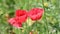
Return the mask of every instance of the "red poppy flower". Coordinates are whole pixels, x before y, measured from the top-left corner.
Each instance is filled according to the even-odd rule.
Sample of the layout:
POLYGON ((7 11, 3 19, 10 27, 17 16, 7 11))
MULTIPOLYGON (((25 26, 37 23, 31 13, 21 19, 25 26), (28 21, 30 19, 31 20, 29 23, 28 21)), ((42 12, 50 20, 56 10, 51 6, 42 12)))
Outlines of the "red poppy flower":
POLYGON ((44 11, 42 8, 33 8, 33 10, 32 8, 28 14, 29 17, 33 20, 37 20, 41 19, 42 15, 44 11))
POLYGON ((27 14, 26 10, 16 10, 16 13, 15 14, 17 18, 18 18, 20 22, 25 22, 27 18, 27 14))
POLYGON ((20 27, 21 27, 23 22, 25 22, 27 18, 27 14, 26 10, 16 10, 15 16, 16 15, 13 19, 12 17, 8 22, 12 25, 19 28, 20 27))

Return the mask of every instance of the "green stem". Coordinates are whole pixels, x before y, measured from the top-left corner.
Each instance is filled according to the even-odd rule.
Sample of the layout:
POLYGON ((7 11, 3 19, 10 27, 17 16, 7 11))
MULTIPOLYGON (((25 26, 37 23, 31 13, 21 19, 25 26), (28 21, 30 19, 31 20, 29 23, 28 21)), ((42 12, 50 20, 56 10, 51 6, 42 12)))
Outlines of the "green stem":
POLYGON ((45 11, 44 3, 44 0, 42 0, 42 4, 45 11))
MULTIPOLYGON (((43 34, 47 34, 48 30, 47 32, 48 29, 48 26, 46 22, 45 24, 46 28, 46 32, 43 34)), ((42 4, 45 12, 44 1, 45 0, 42 0, 42 4)), ((46 21, 47 21, 47 20, 46 19, 46 21)))
MULTIPOLYGON (((46 33, 49 34, 48 26, 48 22, 46 22, 46 33)), ((45 0, 42 0, 42 2, 44 10, 45 12, 44 1, 45 0)), ((47 20, 46 19, 46 21, 47 21, 47 20)))
POLYGON ((19 33, 20 34, 22 34, 22 29, 18 29, 19 33))
POLYGON ((29 28, 28 24, 29 20, 28 18, 28 22, 25 23, 25 27, 26 26, 24 30, 24 34, 29 34, 29 28))

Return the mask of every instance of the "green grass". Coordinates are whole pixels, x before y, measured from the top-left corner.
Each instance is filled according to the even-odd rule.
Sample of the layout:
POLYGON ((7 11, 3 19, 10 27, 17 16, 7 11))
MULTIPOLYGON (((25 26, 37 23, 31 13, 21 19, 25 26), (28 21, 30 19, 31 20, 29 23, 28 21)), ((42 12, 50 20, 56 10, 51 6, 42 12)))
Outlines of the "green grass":
MULTIPOLYGON (((33 30, 34 32, 32 33, 36 34, 37 31, 39 34, 60 34, 60 0, 0 0, 0 34, 13 34, 11 33, 20 34, 27 34, 31 31, 33 30), (21 9, 28 10, 28 12, 31 8, 35 8, 33 7, 40 7, 45 9, 44 14, 42 18, 38 23, 34 23, 34 24, 30 26, 26 25, 26 22, 24 25, 22 29, 20 29, 13 27, 11 29, 11 27, 7 21, 8 19, 8 13, 10 17, 14 17, 14 13, 16 9, 21 9), (49 6, 45 6, 44 3, 47 3, 48 5, 49 6), (24 32, 22 32, 23 29, 24 32), (10 33, 10 31, 11 31, 11 32, 10 33)), ((30 24, 31 21, 28 20, 30 24)))

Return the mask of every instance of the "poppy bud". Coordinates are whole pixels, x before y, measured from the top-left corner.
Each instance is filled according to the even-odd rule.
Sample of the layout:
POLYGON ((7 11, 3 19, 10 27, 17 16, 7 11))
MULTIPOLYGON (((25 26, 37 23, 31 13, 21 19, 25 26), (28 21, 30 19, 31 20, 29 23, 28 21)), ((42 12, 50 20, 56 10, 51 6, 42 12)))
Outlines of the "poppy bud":
POLYGON ((43 4, 45 5, 43 6, 48 7, 48 3, 47 2, 43 4))

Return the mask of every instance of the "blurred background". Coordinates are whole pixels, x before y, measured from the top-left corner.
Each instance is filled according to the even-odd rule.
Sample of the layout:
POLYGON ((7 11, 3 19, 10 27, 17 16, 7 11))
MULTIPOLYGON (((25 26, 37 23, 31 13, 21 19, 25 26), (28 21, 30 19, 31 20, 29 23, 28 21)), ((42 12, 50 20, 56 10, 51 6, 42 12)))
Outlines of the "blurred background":
MULTIPOLYGON (((60 0, 0 0, 0 34, 27 34, 28 31, 29 33, 32 34, 60 34, 60 0), (35 8, 36 7, 44 8, 45 12, 44 10, 44 14, 42 18, 39 22, 40 23, 36 23, 37 25, 37 26, 34 24, 27 28, 25 28, 19 29, 11 26, 7 21, 9 18, 14 17, 15 10, 17 9, 21 9, 28 10, 28 12, 31 8, 35 8), (25 31, 26 29, 27 31, 25 31)), ((28 21, 30 22, 32 21, 28 21)), ((30 24, 31 24, 32 23, 30 23, 30 24)), ((24 26, 25 26, 25 25, 24 24, 24 26)))

